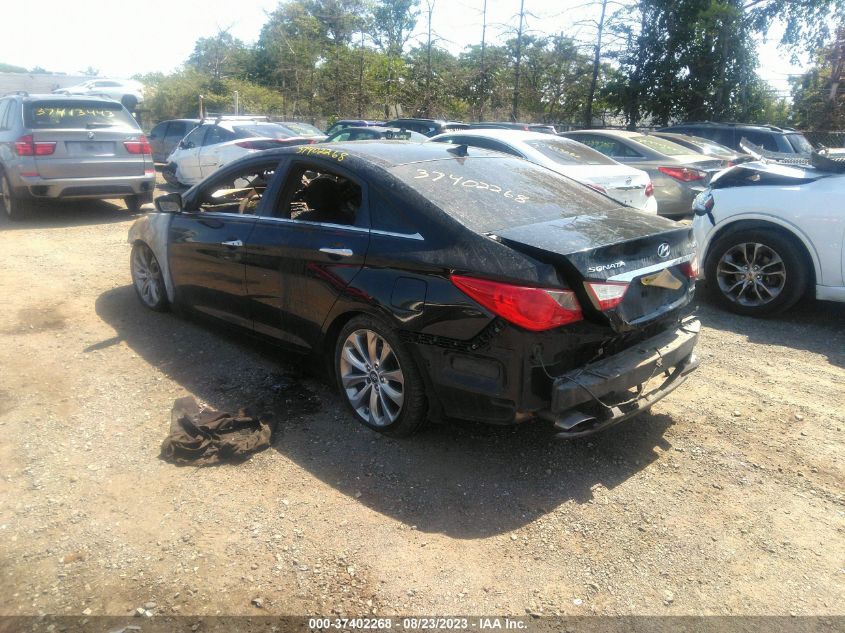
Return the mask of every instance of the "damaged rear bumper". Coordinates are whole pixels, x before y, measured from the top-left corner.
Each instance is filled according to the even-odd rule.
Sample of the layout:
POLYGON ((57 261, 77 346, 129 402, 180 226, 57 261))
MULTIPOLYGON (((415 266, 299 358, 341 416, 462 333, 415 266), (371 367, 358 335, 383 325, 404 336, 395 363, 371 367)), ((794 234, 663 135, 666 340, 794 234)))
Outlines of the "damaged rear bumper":
POLYGON ((699 337, 700 321, 690 318, 681 322, 679 328, 661 333, 609 358, 566 373, 556 378, 553 385, 550 408, 538 412, 539 417, 552 421, 562 438, 580 437, 598 432, 644 411, 677 388, 698 365, 698 358, 692 353, 699 337), (663 375, 661 383, 649 392, 642 391, 648 382, 663 375), (629 389, 640 389, 633 399, 629 389))

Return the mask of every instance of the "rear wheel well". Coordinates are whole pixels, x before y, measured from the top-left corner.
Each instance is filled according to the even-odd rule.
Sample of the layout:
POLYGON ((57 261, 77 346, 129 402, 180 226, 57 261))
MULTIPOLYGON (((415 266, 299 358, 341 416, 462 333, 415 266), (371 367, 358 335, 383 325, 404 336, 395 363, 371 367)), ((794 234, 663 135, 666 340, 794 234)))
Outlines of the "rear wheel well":
POLYGON ((334 356, 334 352, 337 342, 337 338, 344 325, 356 316, 367 315, 362 311, 351 311, 338 315, 332 322, 327 329, 324 337, 321 351, 329 377, 333 380, 335 379, 334 356))
POLYGON ((711 238, 705 260, 700 263, 702 269, 706 269, 707 261, 712 255, 710 249, 720 239, 732 233, 744 230, 762 229, 774 231, 791 241, 799 251, 805 265, 808 276, 807 290, 814 295, 816 282, 816 272, 813 260, 803 241, 792 232, 780 225, 766 221, 754 220, 741 220, 732 223, 722 228, 711 238))

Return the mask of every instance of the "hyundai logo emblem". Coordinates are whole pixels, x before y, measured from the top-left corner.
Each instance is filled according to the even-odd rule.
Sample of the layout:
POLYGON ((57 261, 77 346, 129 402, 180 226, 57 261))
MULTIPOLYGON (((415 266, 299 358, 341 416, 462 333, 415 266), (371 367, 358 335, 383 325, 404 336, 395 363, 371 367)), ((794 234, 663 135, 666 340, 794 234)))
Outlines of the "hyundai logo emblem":
POLYGON ((95 135, 93 131, 89 131, 87 134, 87 136, 89 140, 94 138, 95 135))
POLYGON ((657 249, 657 253, 660 258, 665 258, 669 256, 670 252, 670 245, 665 242, 659 245, 657 249))

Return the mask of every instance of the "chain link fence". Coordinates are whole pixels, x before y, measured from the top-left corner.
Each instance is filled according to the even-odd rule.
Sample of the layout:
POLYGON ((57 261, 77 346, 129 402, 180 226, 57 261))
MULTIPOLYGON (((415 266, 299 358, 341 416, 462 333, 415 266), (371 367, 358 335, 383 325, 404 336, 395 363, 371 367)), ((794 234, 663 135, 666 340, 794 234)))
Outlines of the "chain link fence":
POLYGON ((845 131, 802 131, 803 134, 814 147, 818 147, 823 146, 833 148, 845 148, 845 131))

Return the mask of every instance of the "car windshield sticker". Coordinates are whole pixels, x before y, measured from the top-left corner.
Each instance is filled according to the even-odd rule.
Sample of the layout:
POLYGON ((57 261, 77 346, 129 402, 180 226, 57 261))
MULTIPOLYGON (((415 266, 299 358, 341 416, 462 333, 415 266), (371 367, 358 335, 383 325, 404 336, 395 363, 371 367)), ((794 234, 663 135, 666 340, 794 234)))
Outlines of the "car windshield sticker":
POLYGON ((299 146, 297 153, 311 156, 315 155, 326 156, 341 162, 348 156, 348 152, 340 152, 327 148, 321 148, 309 146, 299 146))
POLYGON ((469 179, 440 171, 417 168, 417 174, 413 179, 429 179, 433 182, 441 181, 445 184, 450 184, 453 186, 459 186, 471 189, 485 190, 493 193, 500 194, 507 198, 512 199, 522 204, 529 200, 528 196, 517 194, 510 190, 503 190, 500 186, 482 181, 469 179))

